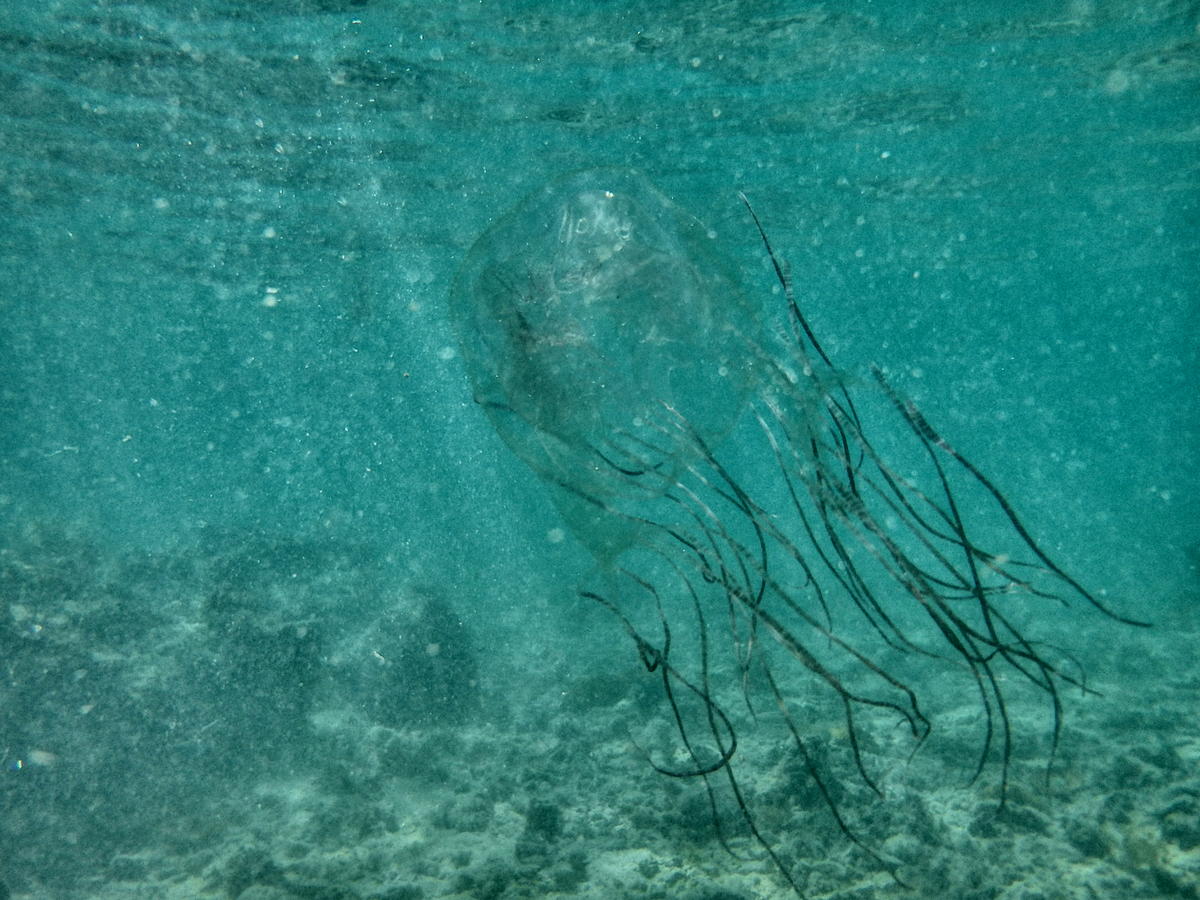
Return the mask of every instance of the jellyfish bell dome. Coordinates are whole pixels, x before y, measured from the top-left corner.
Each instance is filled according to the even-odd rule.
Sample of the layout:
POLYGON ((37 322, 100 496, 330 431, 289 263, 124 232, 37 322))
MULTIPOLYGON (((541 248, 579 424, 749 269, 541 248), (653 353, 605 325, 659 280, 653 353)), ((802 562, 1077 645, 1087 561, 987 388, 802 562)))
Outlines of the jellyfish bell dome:
POLYGON ((761 329, 759 309, 749 302, 708 230, 634 170, 598 169, 579 172, 548 183, 495 222, 471 248, 455 281, 450 308, 475 396, 510 449, 554 488, 555 502, 571 530, 599 557, 612 558, 636 539, 636 511, 692 462, 697 440, 714 447, 730 432, 745 405, 754 380, 752 348, 761 329), (681 442, 672 438, 671 421, 687 421, 693 439, 681 442), (656 476, 638 480, 641 471, 656 476))

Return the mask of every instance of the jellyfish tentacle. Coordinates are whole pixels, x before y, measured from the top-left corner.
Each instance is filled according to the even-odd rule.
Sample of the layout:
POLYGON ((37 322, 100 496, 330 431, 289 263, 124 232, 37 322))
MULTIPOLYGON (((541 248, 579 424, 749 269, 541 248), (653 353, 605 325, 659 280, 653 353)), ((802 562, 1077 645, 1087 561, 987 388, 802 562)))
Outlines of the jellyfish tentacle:
POLYGON ((1124 616, 1109 608, 1054 562, 1043 550, 1026 528, 1007 499, 991 481, 965 457, 956 451, 932 426, 914 405, 900 397, 878 366, 872 366, 871 371, 886 395, 918 436, 941 449, 968 472, 993 498, 1026 546, 1035 554, 1047 569, 1108 617, 1123 624, 1138 627, 1150 627, 1150 623, 1124 616))
POLYGON ((788 704, 771 670, 763 664, 763 671, 784 721, 799 751, 808 776, 816 786, 842 834, 869 857, 888 871, 894 880, 902 887, 911 887, 898 875, 898 865, 882 856, 856 834, 845 820, 820 770, 812 756, 795 722, 788 704))
MULTIPOLYGON (((658 773, 673 778, 701 778, 705 785, 719 841, 724 849, 732 855, 741 859, 729 845, 721 828, 715 798, 708 783, 708 776, 718 771, 724 771, 744 824, 757 844, 768 856, 774 866, 797 896, 804 897, 803 891, 771 843, 761 831, 749 807, 731 764, 737 748, 736 732, 727 716, 704 688, 694 685, 668 662, 668 640, 665 635, 663 650, 655 648, 641 636, 621 610, 608 599, 592 591, 585 591, 581 594, 600 603, 616 615, 637 645, 644 663, 649 671, 661 670, 665 694, 671 706, 681 740, 697 765, 696 769, 680 771, 658 765, 642 750, 650 766, 658 773), (715 763, 702 767, 689 737, 670 683, 673 677, 701 700, 708 713, 710 725, 720 757, 715 763), (717 718, 729 736, 729 746, 725 747, 716 724, 717 718)), ((632 578, 657 597, 657 591, 637 575, 625 572, 632 578)), ((697 598, 697 612, 702 622, 704 618, 697 598)), ((665 634, 669 629, 662 615, 665 634)), ((706 651, 702 648, 702 657, 706 660, 706 651)))
POLYGON ((616 615, 638 648, 640 658, 648 672, 657 672, 662 680, 665 694, 671 708, 673 717, 684 744, 696 765, 695 769, 678 770, 659 765, 639 746, 649 765, 659 773, 673 778, 691 778, 711 774, 727 766, 737 750, 737 734, 730 719, 708 692, 693 683, 669 661, 670 646, 669 636, 664 635, 664 644, 660 649, 643 637, 616 604, 602 595, 590 590, 581 591, 581 596, 596 601, 616 615), (701 764, 688 735, 672 684, 672 678, 698 698, 703 706, 718 720, 728 735, 728 747, 722 739, 717 739, 718 759, 713 763, 701 764))

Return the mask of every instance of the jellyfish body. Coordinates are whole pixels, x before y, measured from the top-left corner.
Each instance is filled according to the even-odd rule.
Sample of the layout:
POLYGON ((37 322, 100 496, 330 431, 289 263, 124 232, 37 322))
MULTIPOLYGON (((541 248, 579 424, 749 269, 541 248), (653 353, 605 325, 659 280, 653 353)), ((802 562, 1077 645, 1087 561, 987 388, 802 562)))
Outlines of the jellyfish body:
POLYGON ((637 504, 651 481, 628 478, 619 461, 633 460, 669 478, 692 460, 682 446, 654 456, 649 448, 661 437, 656 428, 667 408, 676 409, 706 441, 719 442, 740 415, 750 389, 752 360, 744 351, 745 341, 757 331, 757 315, 701 224, 676 207, 644 177, 631 171, 606 169, 578 173, 538 191, 491 227, 472 248, 456 279, 452 311, 475 396, 508 446, 551 486, 556 503, 577 537, 602 559, 611 559, 636 540, 634 523, 626 517, 604 515, 603 504, 637 504), (598 507, 583 497, 602 499, 598 507))
POLYGON ((766 329, 702 225, 635 172, 596 169, 553 182, 496 222, 470 251, 455 284, 451 310, 477 399, 508 446, 547 483, 570 530, 597 556, 608 572, 603 585, 581 593, 612 610, 629 634, 645 667, 659 678, 686 765, 649 761, 663 775, 703 780, 721 841, 716 784, 733 797, 745 829, 798 894, 798 880, 761 828, 737 774, 738 728, 731 701, 756 712, 760 697, 778 712, 776 723, 843 835, 900 878, 848 823, 832 779, 810 747, 799 705, 818 692, 840 710, 852 776, 880 795, 862 748, 876 716, 898 720, 917 744, 930 733, 930 721, 908 676, 925 668, 954 671, 978 701, 983 725, 979 753, 963 767, 975 776, 997 758, 1003 799, 1014 738, 1008 707, 1014 682, 1048 698, 1052 757, 1061 725, 1060 688, 1086 685, 1072 658, 1025 634, 1017 620, 1074 596, 1120 620, 1048 557, 992 482, 956 449, 876 370, 856 382, 835 369, 799 308, 786 273, 751 211, 784 299, 780 328, 766 329), (870 437, 876 428, 888 429, 888 458, 870 437), (730 463, 729 457, 749 455, 761 464, 748 470, 730 463), (736 455, 720 444, 737 427, 736 455), (904 658, 903 677, 882 659, 904 658))

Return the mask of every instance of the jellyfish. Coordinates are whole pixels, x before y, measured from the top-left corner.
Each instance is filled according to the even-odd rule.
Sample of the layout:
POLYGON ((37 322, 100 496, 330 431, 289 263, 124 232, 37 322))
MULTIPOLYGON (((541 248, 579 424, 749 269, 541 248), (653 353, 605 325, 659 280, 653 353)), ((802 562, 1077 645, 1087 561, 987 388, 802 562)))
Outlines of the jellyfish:
POLYGON ((839 778, 852 777, 870 793, 883 797, 865 748, 881 720, 898 723, 915 751, 934 728, 921 673, 951 668, 977 701, 981 721, 977 755, 966 766, 973 782, 994 762, 1003 805, 1018 731, 1009 711, 1012 693, 1023 688, 1046 698, 1050 769, 1062 730, 1064 689, 1090 690, 1072 655, 1029 631, 1042 607, 1083 602, 1116 622, 1144 625, 1111 609, 1047 555, 998 486, 950 443, 876 365, 854 377, 835 367, 803 313, 788 272, 746 197, 745 212, 769 260, 780 308, 774 314, 749 300, 709 230, 636 171, 596 168, 550 182, 491 225, 466 255, 451 292, 451 315, 475 398, 504 442, 544 483, 567 528, 597 559, 596 584, 579 588, 580 598, 603 605, 627 633, 644 668, 659 680, 675 752, 643 754, 662 776, 701 781, 719 842, 737 856, 724 814, 729 809, 794 893, 803 897, 802 876, 784 857, 745 787, 739 744, 743 719, 771 718, 840 833, 898 881, 898 866, 861 837, 846 812, 839 778), (838 711, 850 776, 829 770, 807 728, 814 695, 838 711))

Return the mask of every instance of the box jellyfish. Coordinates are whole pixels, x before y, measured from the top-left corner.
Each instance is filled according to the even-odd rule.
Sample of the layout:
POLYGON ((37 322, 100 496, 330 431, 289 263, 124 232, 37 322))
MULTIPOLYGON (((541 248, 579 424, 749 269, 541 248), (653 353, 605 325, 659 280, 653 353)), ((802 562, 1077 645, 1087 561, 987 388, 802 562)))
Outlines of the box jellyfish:
POLYGON ((471 248, 455 281, 450 308, 476 399, 505 443, 546 485, 569 530, 597 558, 599 575, 580 595, 611 610, 662 690, 674 753, 642 751, 657 772, 702 781, 718 837, 733 852, 722 811, 729 810, 797 894, 801 875, 780 850, 782 835, 764 826, 738 754, 742 729, 771 723, 838 831, 899 881, 896 866, 860 837, 846 806, 846 778, 881 796, 866 750, 889 717, 916 747, 929 735, 934 717, 924 699, 951 671, 979 708, 979 747, 963 765, 975 778, 994 760, 1003 804, 1018 729, 1009 709, 1013 691, 1027 690, 1046 697, 1051 760, 1062 725, 1061 690, 1087 687, 1082 671, 1065 651, 1026 632, 1041 608, 1078 601, 1128 625, 1048 556, 995 484, 961 453, 875 368, 854 379, 835 368, 803 315, 786 270, 747 202, 748 217, 774 269, 779 309, 774 314, 749 300, 707 229, 637 172, 603 169, 572 174, 537 191, 495 222, 471 248), (839 776, 816 751, 808 720, 817 697, 838 711, 844 767, 839 776))

